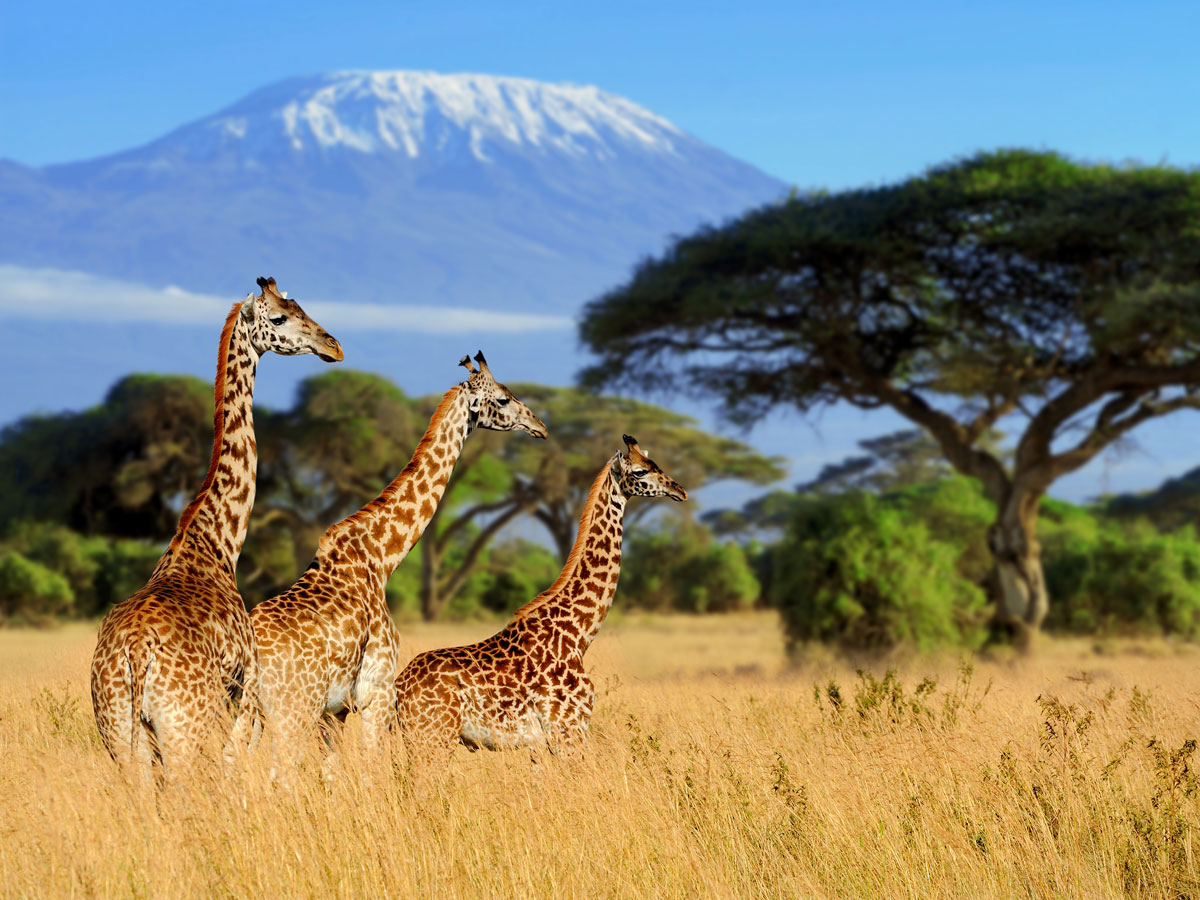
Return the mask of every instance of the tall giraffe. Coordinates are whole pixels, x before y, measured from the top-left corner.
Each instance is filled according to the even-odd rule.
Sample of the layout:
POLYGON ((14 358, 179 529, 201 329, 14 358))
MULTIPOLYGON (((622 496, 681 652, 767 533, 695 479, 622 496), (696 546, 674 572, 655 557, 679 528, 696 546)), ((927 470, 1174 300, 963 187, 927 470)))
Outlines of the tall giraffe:
POLYGON ((613 602, 620 569, 623 516, 627 499, 633 496, 666 496, 677 501, 687 500, 687 492, 639 449, 636 439, 625 434, 626 454, 618 453, 605 464, 592 486, 580 520, 577 538, 559 578, 547 590, 517 611, 506 627, 491 637, 473 644, 422 653, 415 657, 395 680, 400 727, 412 762, 423 765, 444 760, 460 741, 473 750, 480 746, 490 749, 549 746, 551 750, 576 748, 587 731, 595 693, 582 660, 613 602))
POLYGON ((183 511, 176 532, 144 587, 110 611, 101 624, 90 673, 95 720, 106 748, 118 762, 136 761, 148 770, 157 758, 168 774, 183 767, 211 737, 224 718, 230 701, 252 687, 255 679, 255 647, 248 617, 234 577, 254 500, 257 456, 252 417, 253 388, 258 360, 268 350, 283 355, 315 354, 328 363, 344 359, 340 344, 277 289, 275 279, 258 278, 261 293, 233 306, 221 332, 215 388, 214 441, 210 467, 198 494, 183 511))
MULTIPOLYGON (((331 528, 321 537, 315 557, 299 581, 285 592, 253 608, 250 617, 258 648, 260 714, 273 739, 276 760, 292 768, 304 741, 325 718, 343 719, 350 710, 361 713, 366 744, 374 748, 394 723, 394 679, 398 666, 398 636, 385 599, 386 582, 417 542, 436 511, 465 440, 475 428, 503 431, 523 430, 540 439, 548 435, 542 421, 503 385, 494 380, 481 351, 475 358, 480 368, 476 372, 467 356, 459 362, 472 374, 444 394, 410 462, 376 499, 331 528)), ((235 745, 252 741, 257 725, 248 709, 240 715, 235 731, 235 745)))

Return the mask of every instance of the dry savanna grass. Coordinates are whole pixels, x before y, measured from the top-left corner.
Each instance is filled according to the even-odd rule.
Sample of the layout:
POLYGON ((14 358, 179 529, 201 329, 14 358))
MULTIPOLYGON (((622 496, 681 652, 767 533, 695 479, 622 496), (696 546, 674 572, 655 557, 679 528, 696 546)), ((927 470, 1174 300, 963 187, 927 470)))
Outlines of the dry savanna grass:
MULTIPOLYGON (((895 677, 878 662, 861 678, 849 664, 820 651, 794 669, 785 665, 776 620, 764 614, 741 617, 627 619, 607 625, 589 656, 599 695, 588 752, 578 760, 457 751, 444 780, 411 789, 400 748, 373 762, 354 751, 353 716, 338 772, 326 783, 314 764, 290 787, 270 781, 262 752, 234 776, 205 771, 186 784, 155 791, 124 780, 97 743, 86 691, 94 627, 0 632, 0 895, 18 897, 827 897, 1183 897, 1200 892, 1195 836, 1199 813, 1193 738, 1200 734, 1200 652, 1190 645, 1048 643, 1034 661, 977 660, 971 673, 953 659, 895 661, 895 677)), ((406 627, 407 652, 481 636, 490 625, 406 627)))

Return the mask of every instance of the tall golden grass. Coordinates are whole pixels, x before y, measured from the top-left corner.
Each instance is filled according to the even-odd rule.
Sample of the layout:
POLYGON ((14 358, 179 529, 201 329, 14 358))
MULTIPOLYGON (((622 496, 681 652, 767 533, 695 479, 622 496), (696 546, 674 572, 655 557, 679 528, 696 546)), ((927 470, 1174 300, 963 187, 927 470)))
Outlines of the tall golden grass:
MULTIPOLYGON (((0 895, 7 897, 922 897, 1184 897, 1200 892, 1195 846, 1199 808, 1190 739, 1200 734, 1200 654, 1193 646, 1047 643, 1032 661, 977 660, 972 674, 953 659, 900 661, 894 678, 879 663, 860 679, 850 665, 818 651, 796 668, 786 667, 776 621, 766 616, 628 619, 605 628, 588 659, 599 691, 590 742, 581 760, 457 751, 444 780, 410 789, 401 749, 374 761, 356 752, 351 718, 340 768, 328 783, 314 764, 290 788, 267 778, 268 754, 259 753, 235 776, 208 770, 177 786, 154 791, 126 781, 105 755, 94 732, 86 686, 94 627, 0 632, 0 895)), ((481 626, 406 627, 407 654, 489 633, 481 626)))

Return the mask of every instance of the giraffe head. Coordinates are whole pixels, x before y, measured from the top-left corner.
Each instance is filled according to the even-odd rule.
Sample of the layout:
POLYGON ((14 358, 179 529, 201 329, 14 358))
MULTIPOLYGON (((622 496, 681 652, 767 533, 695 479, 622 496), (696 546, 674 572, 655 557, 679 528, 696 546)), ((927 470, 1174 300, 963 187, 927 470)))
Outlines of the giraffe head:
POLYGON ((524 430, 535 438, 546 439, 547 429, 543 422, 503 384, 496 381, 492 375, 483 355, 479 350, 474 359, 480 364, 477 371, 473 365, 469 356, 465 356, 459 361, 471 374, 463 384, 463 388, 467 393, 471 411, 474 416, 476 427, 498 431, 524 430))
POLYGON ((268 351, 286 355, 314 354, 326 362, 340 361, 345 357, 339 342, 308 316, 296 301, 287 299, 286 294, 277 289, 275 279, 259 277, 257 282, 263 292, 258 296, 248 295, 241 308, 241 315, 251 330, 251 342, 260 356, 268 351))
POLYGON ((627 452, 623 454, 618 453, 614 461, 613 470, 625 496, 645 496, 652 497, 665 496, 677 501, 687 500, 687 491, 669 476, 639 448, 636 438, 626 434, 623 439, 627 447, 627 452))

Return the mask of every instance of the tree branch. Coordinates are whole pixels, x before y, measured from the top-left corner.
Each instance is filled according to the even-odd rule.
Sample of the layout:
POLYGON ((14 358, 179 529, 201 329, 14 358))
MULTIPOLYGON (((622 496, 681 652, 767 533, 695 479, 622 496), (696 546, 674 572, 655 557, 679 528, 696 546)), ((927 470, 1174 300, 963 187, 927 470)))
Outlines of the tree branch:
POLYGON ((525 511, 527 504, 515 503, 510 509, 494 519, 475 538, 457 569, 443 585, 439 592, 443 596, 449 598, 454 596, 461 587, 472 570, 479 555, 499 530, 515 517, 525 511))
POLYGON ((970 431, 950 415, 934 408, 920 396, 910 391, 902 390, 884 379, 874 379, 867 387, 885 403, 905 417, 926 429, 938 442, 951 465, 959 472, 980 479, 991 498, 999 502, 1010 486, 1010 479, 1003 466, 994 456, 976 447, 970 431))
POLYGON ((1045 470, 1040 480, 1045 480, 1046 486, 1061 475, 1077 470, 1115 440, 1149 419, 1159 417, 1184 408, 1200 409, 1200 395, 1188 394, 1161 402, 1152 402, 1148 397, 1137 402, 1136 395, 1122 394, 1108 401, 1102 408, 1090 433, 1074 447, 1048 458, 1041 468, 1045 470), (1136 409, 1121 418, 1117 418, 1136 405, 1136 409))

